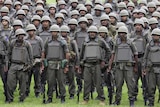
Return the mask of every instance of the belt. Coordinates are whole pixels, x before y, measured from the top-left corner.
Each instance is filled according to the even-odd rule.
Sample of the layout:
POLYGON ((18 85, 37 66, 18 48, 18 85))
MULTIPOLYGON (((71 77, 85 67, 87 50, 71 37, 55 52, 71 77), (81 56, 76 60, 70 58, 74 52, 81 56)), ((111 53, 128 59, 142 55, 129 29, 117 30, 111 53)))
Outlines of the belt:
POLYGON ((160 67, 160 64, 153 64, 152 67, 160 67))
POLYGON ((15 64, 19 64, 22 65, 26 63, 18 62, 11 62, 15 64))

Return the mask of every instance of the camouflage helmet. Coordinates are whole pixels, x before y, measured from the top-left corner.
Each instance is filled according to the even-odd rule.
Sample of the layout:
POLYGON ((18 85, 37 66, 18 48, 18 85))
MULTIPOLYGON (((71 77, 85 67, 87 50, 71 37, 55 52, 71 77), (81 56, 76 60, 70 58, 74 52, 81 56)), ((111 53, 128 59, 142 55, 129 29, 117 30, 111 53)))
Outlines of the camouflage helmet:
POLYGON ((121 22, 117 22, 116 29, 117 29, 122 26, 126 26, 125 23, 121 22))
POLYGON ((84 7, 85 7, 84 4, 78 4, 76 8, 77 10, 81 9, 79 8, 83 6, 84 7))
POLYGON ((152 12, 152 17, 156 17, 160 18, 160 13, 156 11, 153 13, 152 12))
POLYGON ((86 1, 85 4, 85 6, 90 5, 92 8, 93 6, 93 5, 91 1, 86 1))
POLYGON ((113 8, 111 4, 110 3, 106 3, 104 6, 104 9, 109 8, 112 10, 113 8))
POLYGON ((116 13, 112 12, 109 14, 109 17, 114 17, 117 21, 118 19, 118 17, 116 13))
POLYGON ((2 19, 3 20, 9 21, 7 22, 10 23, 10 18, 8 16, 3 16, 2 19))
POLYGON ((157 28, 153 29, 153 31, 151 33, 152 37, 154 35, 156 35, 160 36, 160 29, 158 28, 157 28))
POLYGON ((149 25, 154 24, 158 24, 158 20, 155 18, 150 18, 149 21, 149 25))
POLYGON ((49 21, 51 24, 51 20, 49 16, 47 15, 43 16, 41 19, 41 23, 44 21, 49 21))
POLYGON ((127 7, 135 7, 135 4, 133 2, 129 2, 127 5, 127 7))
POLYGON ((18 1, 15 1, 14 6, 15 7, 17 5, 21 5, 22 7, 22 3, 18 1))
POLYGON ((95 0, 94 4, 96 4, 103 5, 102 0, 95 0))
POLYGON ((78 0, 70 0, 71 5, 73 3, 77 3, 78 5, 78 0))
POLYGON ((127 7, 125 3, 124 2, 120 2, 119 4, 118 2, 118 8, 125 8, 126 10, 127 7))
POLYGON ((145 24, 146 23, 149 24, 148 19, 145 17, 141 17, 141 18, 145 24))
POLYGON ((13 22, 13 26, 19 26, 23 27, 22 21, 20 20, 14 20, 13 22))
POLYGON ((36 30, 36 28, 34 24, 28 24, 26 27, 26 32, 34 30, 35 32, 36 30))
POLYGON ((79 15, 79 11, 77 10, 72 10, 70 14, 71 14, 71 16, 75 15, 79 15))
POLYGON ((153 2, 148 2, 147 7, 150 8, 156 8, 156 4, 153 2))
POLYGON ((38 5, 38 7, 37 5, 35 10, 37 11, 35 12, 39 11, 43 11, 44 13, 44 8, 43 7, 38 5))
POLYGON ((98 33, 98 30, 96 26, 91 26, 89 27, 87 32, 89 33, 90 32, 94 32, 98 33))
POLYGON ((119 14, 120 14, 121 18, 123 16, 129 16, 129 15, 128 11, 123 9, 124 10, 121 10, 119 14))
POLYGON ((12 5, 14 3, 10 0, 5 0, 4 3, 4 5, 12 5))
POLYGON ((43 4, 45 3, 41 0, 37 0, 36 5, 39 4, 45 5, 43 4))
POLYGON ((32 6, 32 4, 31 0, 23 0, 23 4, 31 4, 32 6))
POLYGON ((32 20, 31 18, 32 23, 34 20, 38 20, 41 21, 41 17, 38 15, 33 15, 32 20))
POLYGON ((26 37, 26 31, 25 33, 24 29, 20 29, 22 28, 18 29, 15 31, 15 34, 16 36, 21 35, 25 35, 26 37))
POLYGON ((48 31, 53 32, 60 32, 60 27, 58 25, 54 24, 50 27, 50 30, 48 31))
POLYGON ((0 12, 9 13, 9 11, 8 7, 4 6, 2 8, 1 6, 0 12))
POLYGON ((16 15, 24 15, 25 17, 26 13, 23 11, 25 10, 21 10, 21 9, 17 11, 16 15))
POLYGON ((91 14, 87 13, 85 16, 87 19, 88 21, 89 19, 93 20, 93 16, 91 14))
POLYGON ((134 26, 137 24, 143 25, 141 26, 144 27, 144 21, 141 19, 135 19, 134 26))
POLYGON ((100 5, 96 5, 94 8, 94 10, 98 10, 103 11, 104 9, 104 7, 100 5))
POLYGON ((104 26, 100 26, 102 27, 99 27, 99 31, 97 32, 101 33, 105 33, 108 34, 108 28, 104 26))
POLYGON ((24 10, 28 10, 29 11, 30 10, 28 6, 26 5, 22 5, 21 9, 24 10))
POLYGON ((55 19, 60 18, 62 18, 64 21, 64 15, 61 13, 56 13, 55 18, 55 19))
POLYGON ((53 8, 57 9, 56 8, 56 4, 50 4, 48 9, 53 8))
POLYGON ((61 5, 66 5, 66 2, 63 0, 59 0, 58 2, 58 6, 61 5))
POLYGON ((74 25, 78 26, 78 21, 75 19, 70 19, 68 25, 74 25))
POLYGON ((69 27, 65 25, 62 25, 60 28, 61 33, 62 32, 66 32, 69 33, 70 31, 69 27))
POLYGON ((145 16, 147 14, 145 10, 141 8, 140 10, 139 8, 139 13, 143 13, 145 16))
POLYGON ((78 21, 78 25, 79 24, 82 22, 86 22, 88 25, 88 21, 86 17, 80 17, 78 21))
POLYGON ((128 28, 125 26, 120 26, 118 29, 118 33, 124 33, 128 34, 128 28))
POLYGON ((87 8, 83 6, 79 8, 79 12, 82 11, 83 11, 87 12, 87 8))
POLYGON ((140 0, 139 3, 140 4, 142 4, 147 5, 147 0, 140 0))
POLYGON ((60 12, 60 13, 68 15, 68 13, 65 9, 61 9, 60 12))
POLYGON ((105 14, 104 14, 100 17, 100 21, 105 20, 110 20, 109 16, 105 14))

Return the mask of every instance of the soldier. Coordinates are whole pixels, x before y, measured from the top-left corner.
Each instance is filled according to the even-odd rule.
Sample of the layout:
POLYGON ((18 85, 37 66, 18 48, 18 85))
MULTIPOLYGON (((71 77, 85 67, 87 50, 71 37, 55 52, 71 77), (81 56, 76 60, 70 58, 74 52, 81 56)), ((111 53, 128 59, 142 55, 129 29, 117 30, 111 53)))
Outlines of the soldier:
POLYGON ((96 26, 100 26, 100 18, 104 9, 103 6, 99 5, 96 5, 94 9, 95 11, 94 15, 93 16, 94 23, 96 23, 96 26))
POLYGON ((49 16, 46 15, 41 18, 41 23, 42 25, 40 29, 39 30, 39 35, 42 39, 44 42, 46 39, 47 38, 51 35, 50 34, 49 29, 51 25, 51 18, 50 20, 49 16))
POLYGON ((15 19, 21 20, 23 24, 24 28, 25 27, 30 23, 28 19, 26 17, 26 12, 25 14, 24 10, 21 10, 21 9, 17 11, 15 19))
POLYGON ((35 10, 35 14, 39 15, 42 19, 43 15, 45 15, 45 11, 43 7, 41 6, 36 6, 35 10))
POLYGON ((159 89, 160 85, 160 65, 159 67, 160 63, 160 45, 159 47, 160 41, 159 42, 160 38, 160 30, 159 28, 155 28, 152 32, 151 34, 152 36, 152 40, 147 44, 144 57, 144 66, 143 64, 144 69, 142 73, 143 75, 147 75, 148 79, 147 82, 148 80, 148 98, 149 102, 148 106, 151 107, 155 106, 154 105, 155 95, 156 87, 157 84, 159 90, 160 88, 159 89))
POLYGON ((15 9, 12 7, 13 3, 11 0, 5 0, 4 5, 4 6, 8 7, 9 11, 9 17, 13 17, 13 16, 15 13, 15 9))
POLYGON ((87 17, 88 23, 88 27, 92 26, 90 25, 95 25, 93 21, 93 16, 92 15, 88 13, 88 14, 85 15, 86 19, 87 17))
POLYGON ((79 8, 79 11, 80 17, 84 17, 87 13, 87 8, 83 6, 79 8))
POLYGON ((17 29, 23 28, 23 25, 21 21, 19 20, 14 20, 13 25, 13 30, 11 30, 9 37, 9 39, 10 43, 12 40, 16 39, 15 32, 17 29))
POLYGON ((115 71, 115 77, 116 93, 115 100, 114 104, 116 105, 120 105, 122 90, 122 86, 125 79, 128 89, 128 95, 130 103, 130 106, 132 107, 134 106, 135 94, 134 90, 135 88, 134 72, 137 72, 137 68, 138 54, 135 46, 131 40, 127 37, 128 35, 128 31, 127 27, 123 26, 120 26, 118 30, 118 35, 116 40, 116 44, 114 46, 111 58, 109 63, 108 72, 111 70, 113 61, 115 62, 116 67, 114 73, 115 71))
POLYGON ((75 90, 75 86, 76 88, 75 83, 74 75, 75 69, 74 71, 75 67, 77 70, 79 67, 79 54, 78 47, 76 41, 69 37, 69 31, 70 33, 69 29, 70 28, 65 25, 62 25, 64 26, 60 26, 62 27, 60 28, 62 37, 64 37, 67 42, 67 44, 69 49, 70 57, 69 62, 68 66, 69 64, 69 68, 68 72, 65 72, 65 74, 68 80, 69 84, 69 89, 70 99, 73 99, 74 98, 75 90))
POLYGON ((70 16, 72 17, 69 18, 73 18, 77 20, 78 20, 79 16, 79 14, 78 10, 74 10, 70 12, 70 16))
POLYGON ((77 31, 77 29, 78 23, 76 19, 70 19, 70 22, 69 20, 68 25, 70 29, 69 36, 70 38, 74 38, 77 31))
POLYGON ((108 35, 113 38, 115 37, 116 33, 116 29, 112 26, 110 24, 110 20, 109 16, 104 14, 104 15, 101 16, 100 19, 101 26, 103 26, 107 27, 109 32, 108 35))
POLYGON ((55 18, 56 10, 56 5, 52 4, 53 5, 49 5, 48 13, 52 23, 53 24, 57 23, 56 22, 55 18))
POLYGON ((135 100, 137 100, 138 90, 138 83, 139 79, 143 79, 141 78, 142 70, 142 58, 143 58, 146 46, 146 45, 149 41, 147 33, 145 32, 144 31, 143 26, 144 28, 144 23, 142 19, 136 19, 134 23, 134 30, 135 31, 131 32, 131 34, 130 38, 132 38, 133 42, 135 45, 137 49, 138 55, 138 70, 135 74, 136 88, 135 86, 136 90, 135 88, 136 95, 135 96, 135 100))
POLYGON ((13 94, 16 88, 17 82, 19 82, 20 94, 19 101, 22 102, 23 102, 26 96, 25 91, 26 93, 26 78, 28 69, 32 66, 33 57, 33 53, 32 48, 30 44, 30 43, 25 40, 24 41, 24 36, 26 36, 26 32, 22 29, 17 29, 15 33, 16 38, 17 36, 16 40, 13 40, 10 45, 9 48, 9 57, 11 64, 11 65, 8 72, 7 83, 7 91, 8 103, 14 102, 13 101, 13 94))
POLYGON ((39 35, 39 30, 41 27, 41 17, 38 15, 33 15, 32 20, 31 18, 31 23, 34 24, 35 28, 36 26, 36 35, 40 36, 39 35))
POLYGON ((66 65, 63 72, 63 70, 61 64, 63 59, 65 59, 69 60, 68 49, 67 44, 64 38, 59 35, 60 29, 58 25, 52 25, 50 28, 50 30, 51 34, 49 38, 46 39, 44 46, 45 57, 47 61, 48 65, 47 70, 47 74, 48 91, 48 98, 47 103, 51 103, 52 101, 53 93, 53 89, 54 91, 56 86, 56 82, 58 82, 58 86, 61 100, 61 103, 64 103, 65 101, 65 94, 66 92, 64 82, 63 80, 64 76, 64 72, 68 72, 67 71, 68 64, 64 64, 66 65))
POLYGON ((110 3, 106 3, 104 6, 104 10, 107 15, 109 15, 112 11, 113 9, 111 4, 110 3))
POLYGON ((42 39, 38 36, 34 33, 36 33, 36 29, 34 25, 33 24, 29 24, 28 26, 27 24, 26 31, 28 35, 25 39, 26 40, 31 44, 33 51, 33 60, 34 58, 33 66, 29 72, 27 73, 29 74, 27 88, 26 95, 28 96, 30 92, 30 86, 32 77, 32 73, 34 76, 34 84, 35 82, 34 91, 36 97, 40 96, 39 95, 40 89, 40 72, 41 74, 40 70, 41 62, 44 50, 43 43, 42 39))
POLYGON ((93 14, 93 5, 91 1, 87 1, 85 2, 85 6, 87 9, 87 13, 92 14, 93 14))
POLYGON ((69 6, 68 11, 76 10, 76 8, 78 4, 78 0, 70 0, 70 8, 69 6))
POLYGON ((61 13, 56 13, 55 18, 56 20, 56 24, 60 26, 64 25, 65 24, 64 21, 64 15, 61 13))
POLYGON ((1 21, 3 16, 8 16, 9 12, 9 10, 6 6, 2 6, 4 7, 1 7, 0 11, 1 17, 0 15, 0 19, 1 21))
POLYGON ((147 33, 148 33, 148 37, 152 38, 151 37, 151 31, 152 33, 153 29, 158 28, 158 20, 155 18, 151 18, 148 20, 150 29, 149 29, 147 33))
POLYGON ((10 18, 7 16, 3 16, 5 17, 2 17, 0 29, 0 35, 6 36, 9 41, 9 36, 12 29, 13 29, 10 23, 10 18))
POLYGON ((30 22, 31 22, 32 15, 28 6, 26 5, 22 5, 21 9, 24 10, 26 19, 30 22))
POLYGON ((8 63, 8 52, 9 42, 6 36, 2 35, 0 35, 0 74, 3 84, 4 94, 6 98, 5 97, 5 101, 9 100, 7 98, 7 79, 8 65, 9 61, 8 63))
POLYGON ((133 24, 133 23, 129 18, 129 14, 127 10, 124 10, 120 11, 119 15, 120 13, 120 21, 125 23, 129 31, 129 32, 133 31, 133 27, 134 29, 133 24))
POLYGON ((105 42, 104 40, 98 37, 98 31, 96 26, 90 26, 87 32, 88 32, 88 35, 84 42, 82 46, 82 48, 80 56, 81 65, 84 67, 84 92, 83 96, 84 102, 83 100, 82 104, 87 104, 89 100, 90 93, 93 85, 94 86, 95 86, 97 91, 100 102, 100 105, 105 105, 105 101, 104 103, 105 98, 103 90, 102 83, 101 71, 100 71, 102 66, 104 66, 107 61, 106 59, 109 59, 110 55, 110 51, 109 47, 105 42), (105 50, 106 54, 104 59, 102 59, 102 50, 105 50))
POLYGON ((153 2, 148 2, 147 6, 149 14, 148 12, 148 18, 151 18, 152 14, 156 11, 156 4, 153 2))

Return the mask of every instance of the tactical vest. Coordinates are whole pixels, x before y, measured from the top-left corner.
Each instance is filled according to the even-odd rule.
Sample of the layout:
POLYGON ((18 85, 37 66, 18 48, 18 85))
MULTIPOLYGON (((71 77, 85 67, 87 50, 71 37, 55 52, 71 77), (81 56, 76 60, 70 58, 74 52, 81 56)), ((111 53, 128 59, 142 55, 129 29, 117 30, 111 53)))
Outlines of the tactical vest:
POLYGON ((81 50, 82 46, 83 43, 87 35, 86 33, 80 32, 78 33, 77 34, 76 40, 78 47, 78 49, 81 50))
POLYGON ((17 63, 23 63, 24 64, 28 62, 29 55, 27 47, 24 42, 21 46, 19 46, 15 43, 12 50, 12 54, 11 61, 17 63))
POLYGON ((58 41, 52 41, 48 43, 47 52, 46 58, 49 60, 62 60, 63 58, 63 50, 60 42, 58 41))
POLYGON ((126 43, 121 43, 117 45, 116 50, 116 55, 115 62, 133 62, 133 54, 130 44, 126 43))
POLYGON ((160 64, 160 46, 150 46, 149 56, 149 60, 150 60, 152 64, 160 64))
POLYGON ((85 47, 84 60, 89 61, 95 61, 103 59, 102 58, 101 54, 101 50, 98 42, 92 41, 88 43, 86 43, 85 47))
POLYGON ((28 40, 30 43, 32 47, 33 51, 33 57, 36 58, 41 57, 41 54, 42 50, 40 45, 40 41, 37 39, 33 39, 35 40, 28 40))
POLYGON ((133 43, 134 42, 138 52, 138 54, 144 54, 145 48, 145 46, 144 39, 140 37, 141 38, 139 38, 134 39, 133 43))
POLYGON ((45 31, 39 33, 39 38, 40 36, 42 40, 45 41, 46 39, 47 38, 51 36, 51 34, 49 32, 45 31))

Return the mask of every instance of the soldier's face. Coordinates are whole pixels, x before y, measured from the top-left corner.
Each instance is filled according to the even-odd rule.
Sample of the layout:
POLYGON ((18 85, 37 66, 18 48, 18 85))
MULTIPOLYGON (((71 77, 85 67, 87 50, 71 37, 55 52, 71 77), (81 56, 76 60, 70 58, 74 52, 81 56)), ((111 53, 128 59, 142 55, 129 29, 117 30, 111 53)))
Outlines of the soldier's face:
POLYGON ((81 22, 80 24, 80 28, 85 29, 86 29, 87 25, 86 22, 81 22))
POLYGON ((7 16, 9 14, 5 12, 1 12, 1 16, 4 17, 2 16, 7 16))
POLYGON ((35 31, 33 30, 31 30, 27 32, 29 35, 29 36, 33 36, 35 31))
POLYGON ((15 25, 17 26, 13 26, 14 30, 16 31, 18 29, 22 28, 22 27, 18 25, 19 26, 15 25))
POLYGON ((102 26, 108 26, 109 22, 108 20, 102 20, 101 23, 102 26))
POLYGON ((38 20, 34 20, 33 23, 35 26, 39 26, 40 25, 40 21, 38 20))
POLYGON ((19 20, 20 19, 24 19, 24 15, 18 15, 19 20))
POLYGON ((90 26, 93 22, 93 20, 92 19, 88 19, 88 23, 90 26))
POLYGON ((107 37, 106 36, 106 33, 104 32, 100 32, 99 35, 103 38, 107 37))
POLYGON ((55 7, 54 9, 53 7, 49 9, 49 13, 54 14, 56 12, 55 7))
POLYGON ((71 17, 74 19, 78 19, 79 15, 72 15, 71 17))
POLYGON ((86 15, 86 11, 80 11, 80 15, 82 16, 86 15))
POLYGON ((142 13, 137 14, 139 15, 139 18, 146 16, 142 13))
POLYGON ((8 21, 4 20, 2 20, 2 24, 3 26, 7 26, 8 25, 8 21))
POLYGON ((95 14, 96 16, 100 16, 101 14, 101 10, 95 10, 95 14))
POLYGON ((158 35, 152 35, 153 40, 155 41, 159 41, 160 40, 160 36, 158 35))
POLYGON ((22 42, 24 38, 24 36, 25 35, 21 34, 17 36, 19 42, 22 42))
POLYGON ((41 15, 39 16, 43 15, 44 12, 42 10, 38 10, 37 12, 36 10, 37 15, 41 15))
POLYGON ((59 17, 56 19, 57 23, 62 23, 63 21, 63 19, 59 17))
POLYGON ((105 13, 109 14, 111 11, 111 9, 110 8, 106 8, 105 11, 105 13))
POLYGON ((86 10, 91 10, 91 6, 89 5, 84 6, 88 9, 86 10))
POLYGON ((52 37, 57 37, 59 32, 51 32, 52 37))
POLYGON ((151 7, 149 7, 148 9, 149 13, 150 11, 151 13, 155 11, 155 8, 151 7))
POLYGON ((135 24, 135 30, 138 31, 142 31, 143 28, 141 24, 135 24))
POLYGON ((78 4, 75 2, 74 2, 71 4, 73 8, 76 8, 78 4))
POLYGON ((42 24, 43 27, 49 27, 49 21, 43 21, 42 24))
POLYGON ((72 30, 75 30, 76 26, 77 25, 72 24, 70 26, 69 24, 69 28, 72 30))
POLYGON ((61 32, 62 37, 66 37, 68 33, 66 32, 61 32))
POLYGON ((118 33, 119 37, 123 40, 127 40, 126 39, 127 34, 124 32, 120 32, 118 33))
POLYGON ((63 4, 61 5, 59 5, 60 10, 61 9, 65 9, 65 5, 63 4))
POLYGON ((157 28, 157 24, 150 24, 149 27, 150 25, 151 29, 157 28))
POLYGON ((16 5, 15 8, 17 10, 19 10, 21 7, 21 5, 16 5))
POLYGON ((97 33, 95 32, 89 32, 89 36, 92 40, 93 39, 96 37, 97 33))
POLYGON ((110 18, 110 22, 114 24, 116 21, 116 19, 115 18, 111 16, 110 18))
POLYGON ((121 21, 126 21, 127 20, 127 16, 122 16, 121 19, 121 21))

